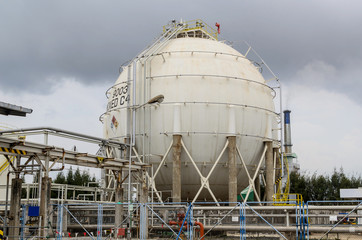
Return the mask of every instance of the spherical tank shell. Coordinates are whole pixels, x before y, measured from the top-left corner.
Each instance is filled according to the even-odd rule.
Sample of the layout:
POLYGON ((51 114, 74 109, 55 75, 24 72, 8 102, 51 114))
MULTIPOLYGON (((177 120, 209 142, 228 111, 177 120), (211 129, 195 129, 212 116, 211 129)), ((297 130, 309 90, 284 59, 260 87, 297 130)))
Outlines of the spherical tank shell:
MULTIPOLYGON (((125 143, 132 134, 132 122, 135 122, 135 147, 142 160, 152 164, 154 173, 171 144, 173 135, 181 135, 184 144, 192 159, 191 161, 185 149, 181 150, 181 165, 182 199, 193 199, 200 187, 201 182, 200 177, 192 162, 193 159, 202 175, 206 177, 225 146, 228 136, 236 136, 236 144, 247 166, 249 173, 253 174, 263 150, 265 139, 277 141, 277 134, 274 130, 277 125, 277 115, 274 110, 273 91, 266 83, 258 68, 249 60, 230 46, 226 44, 213 39, 197 38, 173 38, 150 56, 144 55, 126 66, 113 87, 109 91, 107 110, 104 120, 104 134, 106 138, 118 139, 125 143), (160 104, 149 105, 145 103, 151 98, 160 94, 164 95, 164 101, 160 104), (133 80, 134 76, 136 81, 134 95, 133 90, 133 80), (132 120, 132 107, 135 111, 135 119, 132 120)), ((228 186, 228 157, 226 152, 221 157, 209 179, 209 185, 217 200, 227 200, 228 186)), ((157 190, 165 192, 165 197, 172 188, 172 152, 167 157, 155 179, 157 190)), ((239 192, 248 185, 248 178, 239 158, 238 160, 238 188, 239 192)), ((212 196, 204 189, 199 196, 199 200, 209 200, 212 196)))

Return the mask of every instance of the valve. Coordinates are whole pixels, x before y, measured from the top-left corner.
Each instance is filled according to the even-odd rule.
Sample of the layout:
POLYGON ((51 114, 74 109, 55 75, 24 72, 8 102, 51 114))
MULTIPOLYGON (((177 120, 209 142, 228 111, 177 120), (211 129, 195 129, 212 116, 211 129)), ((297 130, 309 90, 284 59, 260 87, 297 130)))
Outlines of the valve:
POLYGON ((215 25, 217 28, 218 34, 220 34, 220 24, 216 22, 215 25))

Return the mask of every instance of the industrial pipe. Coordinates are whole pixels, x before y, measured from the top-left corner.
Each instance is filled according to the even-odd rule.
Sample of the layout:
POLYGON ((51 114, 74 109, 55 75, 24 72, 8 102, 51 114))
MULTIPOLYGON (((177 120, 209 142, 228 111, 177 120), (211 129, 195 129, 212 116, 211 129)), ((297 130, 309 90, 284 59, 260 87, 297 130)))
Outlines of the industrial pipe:
POLYGON ((56 133, 61 133, 69 135, 74 136, 81 138, 84 138, 96 141, 99 143, 103 143, 105 142, 117 145, 125 145, 129 146, 129 144, 123 143, 121 143, 117 141, 101 138, 88 135, 74 132, 66 130, 50 127, 37 127, 33 128, 25 128, 9 130, 0 131, 0 135, 6 134, 9 133, 18 133, 22 132, 39 131, 45 131, 51 133, 51 131, 52 131, 56 133))
POLYGON ((201 222, 197 222, 197 221, 193 224, 199 226, 200 228, 200 234, 201 240, 205 240, 204 235, 204 226, 201 222))
MULTIPOLYGON (((194 224, 195 225, 200 227, 200 236, 201 238, 199 239, 204 240, 205 240, 204 235, 204 225, 200 222, 195 221, 194 224)), ((182 224, 182 221, 180 222, 173 221, 169 221, 169 225, 178 225, 180 228, 182 224)), ((185 226, 184 226, 187 231, 187 222, 185 222, 185 226)))
POLYGON ((284 152, 288 154, 288 153, 292 153, 292 145, 293 147, 291 140, 291 134, 290 119, 290 115, 291 111, 289 110, 285 110, 283 111, 284 115, 284 152))
POLYGON ((56 169, 52 169, 52 168, 56 163, 56 161, 54 161, 52 165, 50 167, 50 171, 60 171, 64 170, 65 166, 65 151, 63 147, 62 162, 62 166, 60 168, 56 169))
MULTIPOLYGON (((362 227, 358 227, 358 226, 353 225, 349 227, 343 226, 342 226, 334 228, 331 232, 334 233, 351 233, 351 231, 354 231, 354 233, 362 233, 362 227)), ((238 231, 240 230, 240 226, 232 225, 221 225, 217 226, 204 226, 204 229, 207 230, 211 229, 219 231, 238 231)), ((248 232, 269 232, 274 230, 271 227, 266 225, 262 226, 252 225, 246 225, 244 229, 248 232)), ((308 231, 318 233, 316 232, 323 233, 331 229, 331 227, 329 226, 313 226, 308 228, 310 230, 308 231)), ((295 232, 297 227, 293 226, 288 227, 280 226, 274 226, 275 229, 281 232, 295 232)), ((165 228, 160 225, 158 226, 154 226, 151 228, 159 230, 164 230, 165 228)))

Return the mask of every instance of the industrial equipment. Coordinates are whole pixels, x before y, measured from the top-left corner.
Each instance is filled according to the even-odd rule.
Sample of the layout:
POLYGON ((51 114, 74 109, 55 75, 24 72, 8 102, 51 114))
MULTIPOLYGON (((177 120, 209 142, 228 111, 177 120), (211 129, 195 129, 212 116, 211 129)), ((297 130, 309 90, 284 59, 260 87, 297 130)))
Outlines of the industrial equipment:
POLYGON ((116 82, 106 93, 108 100, 107 111, 101 116, 104 126, 104 138, 115 139, 125 143, 129 142, 134 146, 133 159, 152 164, 153 169, 149 173, 149 186, 163 201, 168 197, 178 200, 206 200, 228 201, 229 175, 237 174, 237 181, 233 183, 237 188, 237 194, 249 185, 265 154, 264 142, 269 140, 276 149, 281 145, 278 136, 278 120, 280 116, 275 110, 273 99, 276 95, 274 89, 267 84, 260 71, 260 66, 224 42, 218 40, 218 32, 200 20, 188 22, 180 22, 172 21, 166 26, 160 38, 124 66, 116 82), (159 94, 164 95, 164 101, 160 104, 146 104, 150 99, 159 94), (236 153, 235 167, 230 165, 230 151, 236 153), (230 150, 232 142, 229 137, 235 138, 235 147, 230 150), (174 193, 181 188, 181 197, 174 193), (235 172, 230 173, 235 168, 235 172))

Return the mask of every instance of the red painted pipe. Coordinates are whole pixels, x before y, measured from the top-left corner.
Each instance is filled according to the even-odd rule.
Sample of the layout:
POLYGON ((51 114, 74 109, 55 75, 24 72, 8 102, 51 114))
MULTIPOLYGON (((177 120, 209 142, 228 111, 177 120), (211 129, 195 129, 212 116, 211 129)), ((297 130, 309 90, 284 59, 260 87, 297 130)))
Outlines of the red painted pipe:
MULTIPOLYGON (((196 222, 198 221, 194 222, 194 225, 196 225, 200 227, 200 237, 202 237, 201 240, 205 240, 204 235, 204 225, 200 222, 196 222)), ((170 221, 169 221, 169 225, 178 225, 180 228, 182 224, 182 222, 170 221)), ((187 231, 187 222, 185 222, 185 225, 184 225, 187 231)))
POLYGON ((194 225, 198 225, 200 228, 200 237, 202 237, 201 240, 205 240, 204 237, 204 226, 201 222, 197 222, 197 220, 194 224, 194 225))

